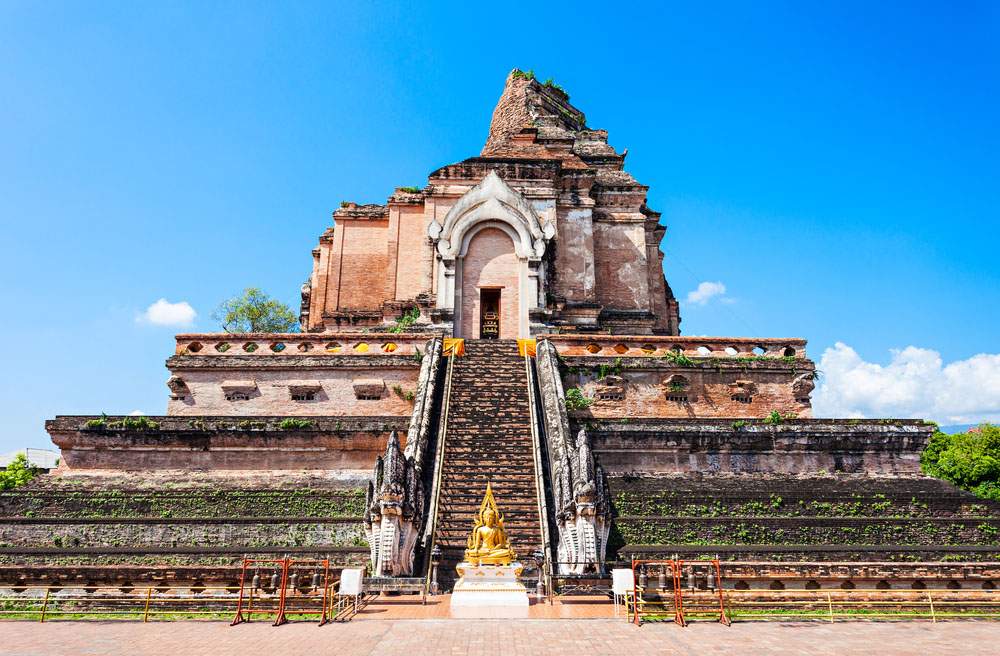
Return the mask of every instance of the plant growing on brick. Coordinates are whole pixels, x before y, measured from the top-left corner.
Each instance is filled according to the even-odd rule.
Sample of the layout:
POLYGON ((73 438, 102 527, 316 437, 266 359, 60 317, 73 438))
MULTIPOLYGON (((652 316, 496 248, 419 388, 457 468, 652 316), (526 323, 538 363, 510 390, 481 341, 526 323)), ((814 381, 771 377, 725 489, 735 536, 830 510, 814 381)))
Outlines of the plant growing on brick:
POLYGON ((582 410, 588 408, 593 404, 593 400, 584 396, 583 391, 580 387, 574 387, 567 390, 565 394, 565 406, 569 411, 582 410))
POLYGON ((395 319, 395 324, 386 329, 388 333, 402 333, 416 323, 420 316, 420 310, 416 307, 411 308, 395 319))
POLYGON ((285 418, 278 425, 279 429, 284 430, 302 430, 311 428, 315 425, 313 421, 305 419, 293 418, 285 418))
POLYGON ((615 358, 611 364, 601 364, 598 366, 597 377, 598 380, 602 380, 610 375, 620 375, 624 367, 624 364, 621 358, 615 358))
POLYGON ((415 393, 409 390, 405 390, 399 385, 395 385, 392 389, 395 394, 400 398, 404 400, 409 402, 413 402, 415 398, 415 393))
POLYGON ((685 367, 695 367, 696 365, 692 359, 680 352, 671 350, 660 356, 660 357, 676 366, 685 367))

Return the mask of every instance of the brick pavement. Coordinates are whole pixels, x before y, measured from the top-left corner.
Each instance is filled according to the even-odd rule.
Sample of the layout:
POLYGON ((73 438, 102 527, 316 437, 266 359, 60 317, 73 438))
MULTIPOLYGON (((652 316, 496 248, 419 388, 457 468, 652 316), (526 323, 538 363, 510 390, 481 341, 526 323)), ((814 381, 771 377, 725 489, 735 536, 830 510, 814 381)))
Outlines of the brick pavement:
POLYGON ((0 654, 8 656, 251 656, 255 654, 288 656, 330 654, 345 656, 458 656, 487 654, 509 656, 579 654, 587 656, 665 654, 712 656, 719 654, 750 654, 827 656, 834 654, 852 654, 962 656, 995 655, 1000 637, 1000 623, 966 621, 934 624, 919 622, 895 623, 742 623, 728 628, 710 623, 694 624, 684 629, 670 625, 647 625, 640 628, 615 620, 376 620, 318 627, 314 624, 296 624, 275 628, 260 622, 231 628, 222 622, 133 623, 121 622, 0 622, 0 654))

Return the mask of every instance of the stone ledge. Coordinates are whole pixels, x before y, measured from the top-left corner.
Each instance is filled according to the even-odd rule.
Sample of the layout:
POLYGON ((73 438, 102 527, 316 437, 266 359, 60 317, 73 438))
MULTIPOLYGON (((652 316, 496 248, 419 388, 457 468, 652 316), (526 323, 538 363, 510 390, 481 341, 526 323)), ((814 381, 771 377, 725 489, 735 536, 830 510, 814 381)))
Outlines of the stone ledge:
MULTIPOLYGON (((395 430, 405 437, 409 417, 295 417, 312 425, 282 431, 278 424, 289 417, 150 416, 146 418, 158 424, 155 430, 130 430, 118 428, 86 428, 87 420, 100 419, 95 416, 60 416, 46 422, 46 428, 55 444, 61 448, 63 467, 70 470, 242 470, 369 470, 385 448, 389 432, 395 430)), ((124 417, 107 417, 114 421, 124 417)))
POLYGON ((270 356, 254 355, 175 355, 166 360, 166 367, 172 371, 191 369, 349 369, 393 368, 400 369, 419 369, 422 363, 412 355, 384 355, 274 355, 270 356))
POLYGON ((641 472, 650 474, 695 472, 712 473, 798 473, 821 472, 919 473, 919 456, 936 427, 917 420, 821 420, 800 419, 769 425, 760 420, 704 419, 638 419, 621 422, 604 420, 574 421, 576 429, 585 428, 591 436, 595 456, 610 474, 641 472))
POLYGON ((116 554, 133 555, 177 554, 209 555, 218 554, 268 554, 273 553, 286 554, 370 554, 370 548, 364 547, 325 546, 269 546, 261 547, 241 545, 221 545, 209 547, 183 546, 166 546, 148 545, 140 547, 87 547, 65 548, 9 547, 0 547, 0 555, 26 555, 59 556, 116 554))
MULTIPOLYGON (((103 415, 60 415, 45 422, 46 431, 82 431, 102 434, 129 435, 151 435, 167 433, 196 434, 232 432, 245 433, 277 433, 279 437, 304 433, 336 433, 361 430, 375 430, 384 431, 406 429, 410 418, 390 415, 384 416, 254 416, 250 417, 217 415, 191 416, 164 416, 149 415, 143 417, 158 424, 158 429, 144 431, 120 429, 92 429, 86 427, 87 421, 101 419, 103 415), (281 430, 277 424, 288 418, 312 422, 312 427, 291 430, 281 430)), ((106 415, 107 420, 123 420, 126 416, 106 415)))
POLYGON ((52 517, 34 517, 15 516, 11 517, 0 517, 0 525, 20 525, 24 524, 37 525, 85 525, 118 524, 155 525, 188 524, 223 525, 227 524, 244 525, 273 523, 290 524, 353 524, 362 522, 362 517, 295 517, 273 516, 217 517, 173 517, 169 518, 149 517, 81 517, 76 518, 52 517))
MULTIPOLYGON (((816 370, 813 361, 804 358, 724 356, 720 357, 690 357, 692 365, 688 366, 680 365, 662 356, 628 355, 614 357, 620 358, 622 370, 648 370, 693 371, 707 370, 772 371, 808 373, 816 370)), ((595 355, 566 355, 561 359, 567 366, 597 368, 602 366, 607 367, 609 356, 595 355)))

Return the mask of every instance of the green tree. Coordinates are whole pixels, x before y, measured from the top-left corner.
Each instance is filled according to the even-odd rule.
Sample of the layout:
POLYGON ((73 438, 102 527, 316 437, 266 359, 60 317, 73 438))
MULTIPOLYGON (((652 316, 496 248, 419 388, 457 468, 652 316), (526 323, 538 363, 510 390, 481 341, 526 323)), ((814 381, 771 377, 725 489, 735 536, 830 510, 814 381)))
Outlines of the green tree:
POLYGON ((229 333, 266 333, 299 332, 298 318, 289 307, 257 288, 244 289, 243 294, 223 302, 213 314, 213 318, 220 323, 223 330, 229 333))
POLYGON ((921 457, 921 466, 924 472, 930 475, 947 480, 980 496, 1000 501, 1000 426, 985 424, 977 432, 948 435, 939 431, 933 435, 921 457))
POLYGON ((38 471, 36 467, 30 465, 24 453, 17 455, 5 469, 0 471, 0 491, 8 490, 28 482, 38 475, 38 471))

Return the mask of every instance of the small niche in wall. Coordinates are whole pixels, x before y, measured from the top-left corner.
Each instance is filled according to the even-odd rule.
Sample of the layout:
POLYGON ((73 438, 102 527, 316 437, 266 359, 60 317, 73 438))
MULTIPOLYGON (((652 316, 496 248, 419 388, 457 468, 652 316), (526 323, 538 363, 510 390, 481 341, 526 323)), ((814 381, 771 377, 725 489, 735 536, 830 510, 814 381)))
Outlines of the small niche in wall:
POLYGON ((299 402, 310 402, 319 400, 322 389, 322 385, 317 382, 296 382, 288 386, 291 401, 299 402))
POLYGON ((383 379, 355 379, 352 384, 356 399, 368 401, 375 400, 380 400, 385 395, 386 386, 383 379))
POLYGON ((248 401, 253 396, 257 393, 257 386, 255 381, 251 380, 231 380, 229 381, 224 381, 221 386, 226 400, 232 402, 248 401))

